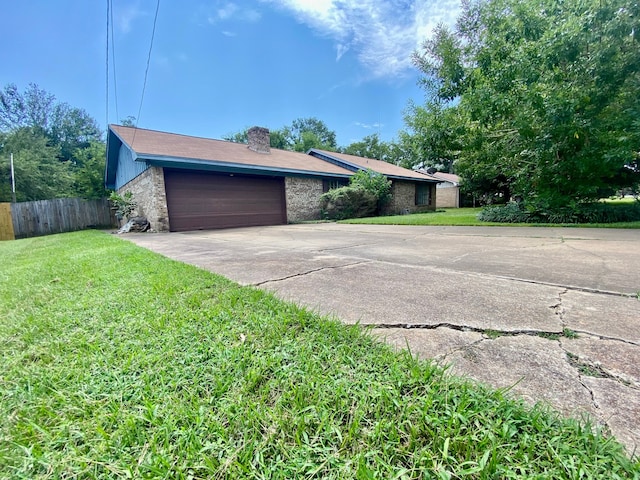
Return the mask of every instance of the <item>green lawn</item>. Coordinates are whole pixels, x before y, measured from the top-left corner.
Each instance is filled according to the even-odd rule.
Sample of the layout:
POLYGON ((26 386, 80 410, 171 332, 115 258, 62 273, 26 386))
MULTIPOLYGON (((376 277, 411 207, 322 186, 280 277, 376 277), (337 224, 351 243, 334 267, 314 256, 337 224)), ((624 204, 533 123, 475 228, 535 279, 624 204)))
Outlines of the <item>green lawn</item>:
POLYGON ((602 224, 552 224, 530 223, 516 223, 482 222, 477 219, 477 215, 482 208, 447 208, 428 213, 405 215, 373 217, 344 220, 339 223, 366 224, 389 225, 422 225, 445 226, 500 226, 504 227, 521 226, 550 227, 569 227, 600 228, 640 228, 640 221, 602 224))
POLYGON ((640 464, 626 457, 621 446, 575 421, 562 420, 541 408, 532 409, 505 399, 504 392, 490 391, 448 376, 440 369, 376 342, 356 327, 340 325, 253 288, 241 287, 221 277, 156 255, 111 235, 90 231, 0 243, 0 479, 170 478, 175 479, 234 478, 355 478, 359 479, 446 478, 498 479, 505 478, 639 478, 640 464))

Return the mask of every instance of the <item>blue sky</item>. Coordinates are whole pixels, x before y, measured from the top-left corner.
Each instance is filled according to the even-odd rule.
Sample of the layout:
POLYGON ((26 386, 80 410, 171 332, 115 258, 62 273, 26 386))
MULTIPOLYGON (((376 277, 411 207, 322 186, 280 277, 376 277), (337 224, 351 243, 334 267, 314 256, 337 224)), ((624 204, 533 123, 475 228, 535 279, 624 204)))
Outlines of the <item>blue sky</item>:
MULTIPOLYGON (((161 0, 143 104, 138 123, 140 127, 206 137, 218 138, 254 125, 275 129, 291 123, 295 118, 317 117, 337 133, 338 144, 345 146, 377 131, 385 141, 392 139, 403 126, 402 114, 410 100, 423 103, 424 94, 417 84, 418 72, 411 64, 410 55, 439 22, 453 24, 459 8, 459 0, 237 0, 233 1, 203 0, 161 0)), ((22 91, 31 81, 56 96, 58 100, 86 110, 104 127, 107 121, 106 54, 107 0, 0 0, 3 21, 0 36, 0 87, 14 82, 22 91)), ((117 123, 129 115, 138 115, 157 0, 112 0, 114 51, 110 49, 108 122, 117 123)))

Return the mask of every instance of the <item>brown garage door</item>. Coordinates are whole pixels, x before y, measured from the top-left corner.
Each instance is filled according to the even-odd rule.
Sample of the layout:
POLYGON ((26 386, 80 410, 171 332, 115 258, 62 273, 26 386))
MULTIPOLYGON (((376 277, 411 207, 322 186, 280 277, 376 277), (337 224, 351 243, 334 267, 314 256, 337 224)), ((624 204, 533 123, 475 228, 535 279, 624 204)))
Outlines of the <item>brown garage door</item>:
POLYGON ((165 185, 170 227, 170 231, 178 231, 281 224, 286 223, 286 211, 283 178, 260 177, 165 169, 165 185))

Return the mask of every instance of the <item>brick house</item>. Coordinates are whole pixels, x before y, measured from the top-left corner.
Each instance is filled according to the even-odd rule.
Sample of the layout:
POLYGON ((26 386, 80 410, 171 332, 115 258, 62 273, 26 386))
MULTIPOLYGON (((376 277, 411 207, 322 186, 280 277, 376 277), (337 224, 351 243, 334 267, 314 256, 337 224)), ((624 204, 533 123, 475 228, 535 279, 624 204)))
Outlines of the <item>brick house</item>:
POLYGON ((105 181, 107 187, 120 193, 131 191, 137 204, 138 214, 146 216, 156 231, 178 231, 281 224, 320 219, 319 197, 328 189, 348 184, 349 178, 358 170, 369 168, 384 174, 392 181, 392 199, 385 213, 411 213, 435 209, 436 181, 416 172, 380 161, 312 149, 307 154, 269 148, 269 130, 259 127, 252 127, 248 133, 248 145, 231 142, 121 126, 111 125, 108 130, 105 181))

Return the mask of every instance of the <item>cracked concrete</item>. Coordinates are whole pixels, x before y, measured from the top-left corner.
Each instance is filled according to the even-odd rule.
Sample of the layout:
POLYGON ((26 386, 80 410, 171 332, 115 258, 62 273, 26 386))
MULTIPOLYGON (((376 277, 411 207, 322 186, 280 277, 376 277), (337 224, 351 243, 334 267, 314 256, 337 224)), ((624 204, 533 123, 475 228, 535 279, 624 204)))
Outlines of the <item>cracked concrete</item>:
POLYGON ((312 224, 173 234, 135 234, 124 237, 169 257, 208 269, 240 283, 270 290, 280 297, 336 317, 347 323, 359 323, 396 348, 409 348, 417 356, 450 365, 450 371, 508 391, 530 403, 545 402, 563 414, 580 417, 586 414, 625 445, 630 455, 640 449, 640 303, 637 297, 640 286, 640 230, 486 227, 425 227, 312 224))

